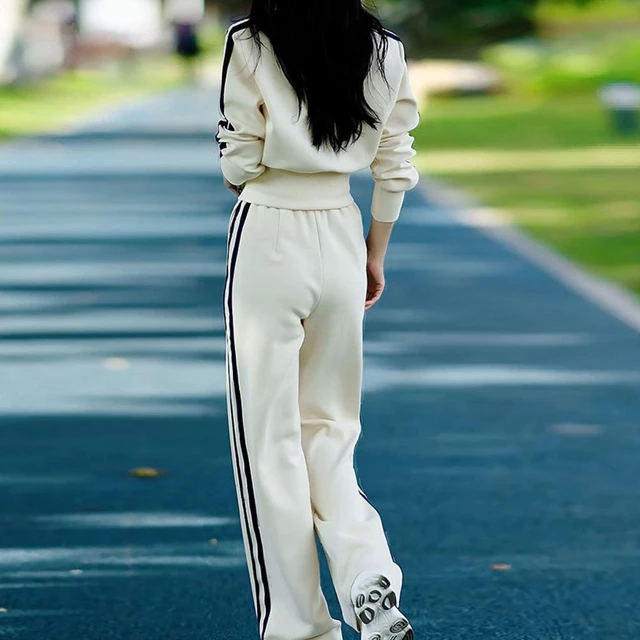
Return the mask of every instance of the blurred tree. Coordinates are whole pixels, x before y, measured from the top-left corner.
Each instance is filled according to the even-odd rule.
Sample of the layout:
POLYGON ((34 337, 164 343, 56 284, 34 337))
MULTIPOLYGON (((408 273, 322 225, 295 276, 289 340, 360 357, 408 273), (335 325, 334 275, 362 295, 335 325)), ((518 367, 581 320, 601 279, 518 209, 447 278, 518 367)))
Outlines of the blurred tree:
POLYGON ((250 0, 205 0, 207 5, 218 9, 223 20, 240 16, 246 13, 250 4, 250 0))
MULTIPOLYGON (((487 43, 531 33, 534 29, 534 22, 530 16, 536 0, 445 0, 364 0, 377 8, 388 25, 401 31, 411 55, 418 55, 436 50, 440 53, 447 52, 459 56, 472 51, 487 43)), ((208 4, 219 7, 223 16, 235 16, 243 14, 250 3, 246 0, 207 0, 208 4)))
POLYGON ((458 0, 454 3, 449 0, 384 0, 379 5, 382 13, 388 22, 396 24, 401 32, 412 55, 431 54, 435 53, 460 57, 471 55, 487 44, 507 39, 529 35, 535 32, 533 12, 538 0, 458 0))
MULTIPOLYGON (((536 17, 535 10, 540 0, 363 0, 368 4, 377 8, 385 21, 390 27, 398 30, 406 43, 409 55, 416 56, 435 54, 461 58, 473 55, 487 44, 535 34, 536 30, 536 17)), ((249 4, 248 0, 206 0, 210 5, 219 7, 223 16, 237 16, 243 14, 249 4)), ((592 0, 562 0, 582 6, 592 0)), ((556 0, 545 0, 552 3, 556 0)))

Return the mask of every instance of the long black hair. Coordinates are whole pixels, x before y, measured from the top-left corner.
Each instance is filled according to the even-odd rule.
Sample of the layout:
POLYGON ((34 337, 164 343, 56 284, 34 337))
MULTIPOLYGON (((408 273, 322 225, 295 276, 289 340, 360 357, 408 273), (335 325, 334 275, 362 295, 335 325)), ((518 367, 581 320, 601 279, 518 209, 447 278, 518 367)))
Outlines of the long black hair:
POLYGON ((319 150, 324 144, 338 153, 361 136, 365 125, 376 128, 381 124, 378 116, 365 97, 365 82, 374 64, 378 66, 385 83, 384 62, 388 45, 387 34, 379 19, 365 7, 362 0, 253 0, 249 15, 250 34, 260 50, 261 44, 260 33, 266 34, 278 64, 297 95, 299 117, 303 102, 307 107, 307 123, 313 145, 319 150))

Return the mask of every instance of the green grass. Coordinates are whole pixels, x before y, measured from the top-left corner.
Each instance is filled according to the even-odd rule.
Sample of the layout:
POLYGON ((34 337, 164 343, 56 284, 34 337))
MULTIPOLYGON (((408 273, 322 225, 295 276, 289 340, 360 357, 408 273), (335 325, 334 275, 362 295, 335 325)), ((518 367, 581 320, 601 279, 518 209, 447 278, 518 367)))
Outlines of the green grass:
POLYGON ((635 27, 619 28, 615 30, 536 40, 528 40, 503 43, 489 47, 483 53, 484 60, 499 70, 504 81, 512 93, 536 96, 561 96, 595 94, 599 88, 606 84, 622 80, 640 82, 640 72, 637 62, 640 52, 640 22, 635 27))
POLYGON ((616 146, 627 159, 637 149, 637 163, 640 167, 640 138, 621 140, 611 133, 596 103, 590 98, 535 102, 500 97, 460 100, 441 100, 424 109, 422 123, 416 133, 416 146, 420 153, 418 160, 428 161, 429 172, 471 193, 483 204, 504 209, 513 221, 531 234, 597 274, 617 282, 640 294, 640 169, 636 166, 615 165, 616 146), (450 156, 452 151, 484 151, 497 158, 501 152, 559 152, 608 146, 611 165, 587 169, 569 164, 560 170, 498 168, 487 170, 438 169, 438 154, 450 156))
POLYGON ((74 122, 78 118, 96 109, 121 102, 146 94, 164 90, 177 85, 182 81, 181 69, 175 60, 164 56, 143 61, 137 72, 128 76, 102 71, 81 71, 74 73, 64 73, 40 82, 25 85, 0 87, 0 140, 45 131, 74 122))
POLYGON ((640 134, 632 139, 621 138, 612 132, 609 122, 609 115, 603 109, 595 96, 557 99, 502 97, 491 97, 448 99, 435 99, 421 110, 422 124, 415 132, 416 144, 425 150, 446 149, 547 150, 565 148, 580 148, 602 145, 618 144, 628 146, 640 145, 640 134))
POLYGON ((635 0, 591 0, 587 2, 576 2, 572 0, 541 0, 534 9, 533 14, 537 22, 544 27, 551 26, 566 26, 573 28, 581 24, 595 24, 599 26, 603 23, 612 22, 629 21, 636 22, 640 21, 640 7, 635 0))

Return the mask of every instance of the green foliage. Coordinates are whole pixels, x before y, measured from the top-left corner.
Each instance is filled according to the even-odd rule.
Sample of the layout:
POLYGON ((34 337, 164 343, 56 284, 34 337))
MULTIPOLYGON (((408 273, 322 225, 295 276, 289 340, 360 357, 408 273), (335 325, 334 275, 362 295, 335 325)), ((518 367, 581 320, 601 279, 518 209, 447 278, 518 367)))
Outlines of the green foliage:
POLYGON ((640 82, 640 34, 616 34, 546 42, 526 42, 501 44, 488 48, 484 53, 484 59, 501 70, 511 90, 540 95, 556 95, 589 92, 594 92, 605 83, 621 80, 640 82))
POLYGON ((200 31, 199 35, 200 43, 205 54, 212 57, 217 57, 221 55, 224 46, 225 30, 224 26, 216 23, 207 23, 200 31))
POLYGON ((587 2, 580 2, 576 0, 540 0, 535 9, 534 14, 535 20, 543 28, 558 29, 573 31, 592 26, 600 28, 607 23, 640 22, 640 3, 636 0, 591 0, 587 2))
POLYGON ((454 3, 449 0, 388 0, 379 3, 383 16, 396 25, 406 39, 411 55, 442 53, 461 56, 474 51, 486 44, 531 33, 535 29, 530 13, 538 0, 458 0, 454 3))
POLYGON ((216 0, 215 2, 212 0, 206 0, 207 4, 217 7, 221 12, 221 17, 224 22, 237 18, 246 14, 250 5, 249 0, 216 0))
MULTIPOLYGON (((410 55, 416 56, 437 50, 455 54, 461 51, 475 51, 484 44, 529 33, 535 28, 530 15, 537 0, 436 0, 367 0, 367 4, 378 8, 385 22, 403 34, 410 55)), ((224 17, 243 14, 248 4, 247 0, 219 0, 215 3, 221 10, 224 17)))

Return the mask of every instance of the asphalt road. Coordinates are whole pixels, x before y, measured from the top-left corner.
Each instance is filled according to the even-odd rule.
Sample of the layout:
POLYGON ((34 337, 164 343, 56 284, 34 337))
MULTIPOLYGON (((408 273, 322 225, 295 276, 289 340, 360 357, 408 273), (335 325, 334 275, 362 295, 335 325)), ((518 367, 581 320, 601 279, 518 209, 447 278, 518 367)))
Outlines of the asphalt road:
MULTIPOLYGON (((23 141, 0 150, 0 637, 21 640, 248 640, 257 637, 237 515, 225 419, 222 304, 226 224, 234 197, 221 186, 212 132, 217 116, 214 92, 185 90, 110 113, 73 134, 23 141), (157 478, 136 478, 128 472, 142 466, 161 470, 157 478)), ((640 638, 640 479, 640 335, 518 254, 459 221, 426 190, 410 192, 388 260, 388 289, 381 304, 367 314, 363 437, 356 453, 362 486, 382 514, 396 560, 405 568, 404 608, 422 640, 636 640, 640 638)), ((368 176, 355 176, 351 184, 364 212, 372 189, 368 176)), ((336 603, 328 583, 326 590, 336 616, 336 603)))

